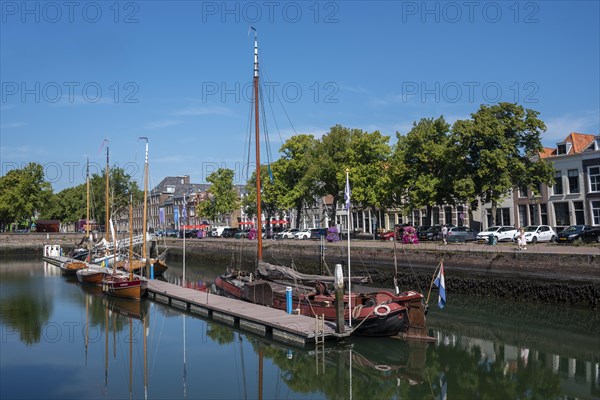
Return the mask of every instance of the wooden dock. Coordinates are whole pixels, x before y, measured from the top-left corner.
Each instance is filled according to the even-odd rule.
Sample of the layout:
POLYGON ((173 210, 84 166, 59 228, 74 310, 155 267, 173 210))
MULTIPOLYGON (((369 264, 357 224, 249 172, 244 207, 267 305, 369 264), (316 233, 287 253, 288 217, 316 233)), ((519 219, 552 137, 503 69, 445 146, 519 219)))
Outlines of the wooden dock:
POLYGON ((265 336, 270 336, 275 340, 303 346, 308 343, 328 339, 345 337, 349 334, 336 334, 334 322, 325 321, 321 328, 318 327, 316 318, 300 315, 288 314, 284 311, 218 295, 182 287, 167 282, 156 280, 149 280, 148 285, 149 298, 156 301, 215 320, 230 326, 237 326, 241 329, 265 336))
MULTIPOLYGON (((195 314, 218 321, 224 324, 264 336, 268 336, 277 341, 303 346, 311 342, 319 343, 328 339, 347 337, 350 333, 337 334, 334 322, 320 320, 316 318, 294 314, 289 314, 284 311, 218 295, 182 287, 166 282, 158 280, 148 280, 148 291, 149 299, 195 314)), ((59 246, 51 246, 47 245, 44 252, 43 260, 60 268, 65 262, 73 260, 63 256, 59 246)))
POLYGON ((74 261, 74 260, 68 257, 62 256, 44 256, 43 255, 42 260, 51 264, 55 266, 60 267, 66 262, 70 261, 74 261))

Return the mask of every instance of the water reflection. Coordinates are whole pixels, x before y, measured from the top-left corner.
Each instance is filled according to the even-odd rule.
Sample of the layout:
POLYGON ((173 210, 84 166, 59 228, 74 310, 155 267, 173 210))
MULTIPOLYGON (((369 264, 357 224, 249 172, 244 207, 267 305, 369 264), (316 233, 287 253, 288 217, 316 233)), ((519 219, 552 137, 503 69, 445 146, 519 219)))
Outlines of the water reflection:
MULTIPOLYGON (((598 314, 588 310, 569 310, 552 307, 454 296, 443 311, 432 308, 429 317, 431 332, 437 339, 436 344, 408 343, 393 339, 353 338, 340 343, 328 343, 323 347, 294 348, 149 301, 134 302, 105 296, 96 288, 79 285, 52 271, 57 267, 21 260, 0 264, 0 326, 2 339, 0 357, 0 397, 5 398, 204 398, 349 398, 357 399, 388 398, 549 398, 563 397, 594 398, 600 397, 600 347, 598 343, 598 314), (27 383, 26 376, 35 376, 34 384, 27 383)), ((190 279, 210 282, 210 272, 195 273, 193 269, 186 272, 190 279)))

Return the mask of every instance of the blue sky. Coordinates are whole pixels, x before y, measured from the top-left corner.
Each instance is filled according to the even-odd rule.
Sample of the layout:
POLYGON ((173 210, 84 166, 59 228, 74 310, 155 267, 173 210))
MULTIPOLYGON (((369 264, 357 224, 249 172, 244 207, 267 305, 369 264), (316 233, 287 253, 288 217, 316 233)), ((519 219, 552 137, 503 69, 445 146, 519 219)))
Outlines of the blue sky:
POLYGON ((85 157, 89 155, 93 172, 103 167, 105 156, 98 151, 105 137, 110 141, 111 163, 124 168, 141 182, 144 146, 137 137, 149 137, 151 186, 156 185, 164 176, 189 175, 194 183, 203 183, 208 174, 221 166, 236 170, 236 183, 243 183, 250 105, 248 101, 253 65, 253 41, 247 30, 252 25, 258 30, 261 72, 273 107, 267 107, 270 147, 275 159, 281 143, 295 133, 309 133, 319 137, 335 124, 371 131, 378 130, 395 141, 395 132, 407 133, 415 119, 443 116, 450 122, 467 117, 481 105, 511 100, 538 111, 549 128, 542 138, 544 145, 552 147, 571 132, 598 134, 600 130, 600 13, 598 1, 468 2, 375 1, 303 2, 140 1, 122 2, 38 2, 2 1, 1 5, 0 46, 0 162, 3 174, 32 160, 43 164, 55 191, 84 182, 85 157))

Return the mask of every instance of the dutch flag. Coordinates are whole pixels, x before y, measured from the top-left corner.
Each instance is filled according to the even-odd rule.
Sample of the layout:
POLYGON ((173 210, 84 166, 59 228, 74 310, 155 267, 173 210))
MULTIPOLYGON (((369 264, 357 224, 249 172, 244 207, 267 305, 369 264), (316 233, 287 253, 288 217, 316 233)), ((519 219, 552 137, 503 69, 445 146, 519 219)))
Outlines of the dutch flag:
POLYGON ((437 276, 434 282, 434 283, 439 289, 438 306, 442 309, 443 309, 446 303, 445 282, 443 262, 441 263, 440 264, 440 268, 437 276))

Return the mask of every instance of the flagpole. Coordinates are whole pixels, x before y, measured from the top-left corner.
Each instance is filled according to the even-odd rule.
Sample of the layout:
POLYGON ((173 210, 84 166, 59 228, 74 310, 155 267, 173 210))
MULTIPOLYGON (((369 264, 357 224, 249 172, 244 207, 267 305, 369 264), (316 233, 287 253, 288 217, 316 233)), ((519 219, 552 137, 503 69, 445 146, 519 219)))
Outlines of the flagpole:
POLYGON ((436 278, 436 274, 438 271, 440 266, 443 262, 443 259, 442 259, 434 271, 430 285, 427 297, 426 304, 428 304, 433 284, 436 278))
POLYGON ((183 219, 184 217, 183 234, 183 279, 182 286, 185 287, 186 275, 186 228, 185 230, 186 224, 186 217, 187 215, 186 198, 184 193, 183 198, 183 208, 184 212, 183 219))
POLYGON ((351 272, 350 249, 350 197, 349 174, 349 170, 347 167, 346 172, 346 191, 345 195, 346 199, 347 217, 348 232, 347 233, 347 252, 348 274, 348 288, 349 310, 349 327, 352 328, 352 320, 351 322, 352 314, 352 308, 351 285, 351 272))

